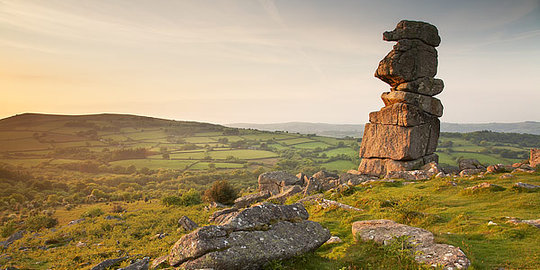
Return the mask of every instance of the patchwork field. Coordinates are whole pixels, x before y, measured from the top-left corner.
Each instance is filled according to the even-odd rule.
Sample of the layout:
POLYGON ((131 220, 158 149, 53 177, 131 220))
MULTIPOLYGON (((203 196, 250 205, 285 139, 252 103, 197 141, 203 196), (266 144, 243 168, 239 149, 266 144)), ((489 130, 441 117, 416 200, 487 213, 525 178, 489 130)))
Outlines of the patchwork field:
MULTIPOLYGON (((266 132, 248 129, 242 130, 201 123, 181 122, 133 116, 111 115, 83 116, 53 116, 28 114, 0 121, 0 152, 1 162, 12 165, 28 167, 59 164, 53 160, 61 159, 63 163, 97 160, 104 166, 133 166, 137 168, 187 170, 203 170, 212 167, 220 169, 263 166, 268 168, 277 165, 277 161, 290 159, 294 162, 340 172, 356 168, 359 163, 357 155, 359 142, 351 137, 343 139, 281 132, 266 132), (134 158, 127 155, 119 155, 110 158, 111 153, 127 149, 144 149, 145 153, 134 158)), ((439 142, 438 152, 440 159, 440 163, 455 166, 460 158, 474 158, 485 164, 510 164, 528 158, 529 145, 523 145, 518 141, 508 141, 504 142, 492 141, 488 138, 468 138, 450 133, 442 133, 439 142)))
MULTIPOLYGON (((347 137, 342 139, 303 134, 237 129, 203 123, 175 121, 126 115, 65 116, 27 114, 0 120, 0 232, 2 241, 19 230, 29 232, 0 253, 0 266, 14 266, 20 269, 89 269, 101 261, 127 254, 155 258, 168 252, 176 240, 187 232, 178 228, 178 218, 185 214, 201 225, 209 225, 208 218, 215 209, 206 209, 207 191, 216 183, 229 182, 234 196, 253 193, 257 187, 257 178, 263 172, 279 170, 310 175, 322 169, 338 173, 357 168, 360 139, 347 137), (67 225, 77 220, 77 224, 67 225)), ((433 231, 437 241, 461 247, 472 262, 472 269, 492 269, 502 267, 509 269, 538 268, 539 253, 537 229, 530 226, 507 224, 507 215, 527 220, 540 216, 538 191, 524 192, 511 187, 518 182, 540 184, 540 176, 537 172, 516 174, 502 180, 499 175, 490 175, 484 178, 436 178, 411 184, 404 181, 378 183, 325 192, 323 197, 364 209, 360 212, 352 212, 333 207, 307 206, 311 219, 320 223, 344 241, 337 244, 325 244, 315 252, 287 261, 271 263, 268 269, 365 269, 412 269, 423 269, 402 252, 367 243, 354 243, 350 230, 351 223, 357 220, 387 218, 433 231), (482 182, 496 183, 502 187, 496 191, 469 194, 464 189, 482 182), (494 221, 498 226, 486 225, 494 221)), ((479 132, 462 134, 441 133, 438 152, 441 163, 454 167, 460 158, 475 158, 486 165, 498 163, 508 164, 528 158, 528 148, 540 145, 539 135, 479 132)), ((288 199, 290 204, 300 198, 296 196, 288 199)), ((123 262, 116 267, 126 266, 129 262, 123 262)))

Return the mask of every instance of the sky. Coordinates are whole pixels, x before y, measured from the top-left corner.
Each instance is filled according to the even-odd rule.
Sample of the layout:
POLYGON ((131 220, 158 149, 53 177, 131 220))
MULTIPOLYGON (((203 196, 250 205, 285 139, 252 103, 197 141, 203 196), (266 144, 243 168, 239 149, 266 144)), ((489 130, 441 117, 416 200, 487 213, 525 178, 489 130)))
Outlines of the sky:
POLYGON ((445 108, 441 120, 445 122, 466 123, 540 121, 540 0, 452 0, 373 1, 317 0, 144 0, 0 0, 0 118, 27 112, 70 114, 125 113, 180 120, 190 120, 223 124, 245 122, 253 123, 308 122, 360 124, 367 122, 369 113, 385 106, 379 96, 391 87, 374 77, 375 69, 395 43, 382 41, 382 32, 394 29, 401 19, 426 21, 437 26, 442 42, 438 48, 439 66, 437 77, 445 81, 445 90, 438 96, 445 108))

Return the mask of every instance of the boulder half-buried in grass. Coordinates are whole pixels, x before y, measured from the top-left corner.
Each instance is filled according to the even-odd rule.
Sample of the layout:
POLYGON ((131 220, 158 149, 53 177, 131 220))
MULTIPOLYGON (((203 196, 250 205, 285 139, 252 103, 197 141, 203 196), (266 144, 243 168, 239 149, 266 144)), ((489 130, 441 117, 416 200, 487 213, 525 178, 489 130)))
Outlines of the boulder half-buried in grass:
POLYGON ((186 269, 204 269, 209 268, 217 270, 224 269, 261 269, 266 264, 276 260, 287 259, 316 249, 330 238, 330 233, 318 223, 307 220, 308 213, 302 204, 285 205, 263 204, 240 211, 227 222, 221 225, 211 225, 200 228, 189 234, 185 235, 176 242, 169 255, 169 265, 186 269))
POLYGON ((352 234, 356 240, 368 241, 372 241, 385 245, 389 244, 397 238, 402 237, 406 237, 411 249, 411 254, 414 255, 416 261, 436 267, 442 267, 445 269, 465 269, 469 267, 470 262, 464 253, 457 247, 445 244, 436 244, 432 233, 426 230, 419 228, 397 223, 391 220, 386 220, 375 220, 357 221, 352 224, 352 234))

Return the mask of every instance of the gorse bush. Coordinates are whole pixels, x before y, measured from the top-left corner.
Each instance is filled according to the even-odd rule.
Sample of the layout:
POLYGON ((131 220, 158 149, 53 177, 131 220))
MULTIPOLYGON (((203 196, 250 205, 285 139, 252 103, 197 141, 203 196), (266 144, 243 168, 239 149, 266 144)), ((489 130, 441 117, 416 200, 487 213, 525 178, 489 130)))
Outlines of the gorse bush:
POLYGON ((0 236, 6 238, 4 237, 8 237, 16 231, 17 227, 17 226, 14 221, 8 221, 1 227, 0 228, 0 236))
POLYGON ((194 189, 189 189, 191 190, 185 192, 180 196, 167 196, 162 198, 162 203, 167 206, 187 206, 196 205, 202 203, 201 194, 197 191, 194 189))
POLYGON ((205 191, 204 195, 207 200, 224 204, 229 205, 234 203, 234 201, 238 196, 237 192, 230 183, 226 180, 220 180, 222 181, 217 181, 213 183, 211 187, 205 191))
POLYGON ((100 216, 104 214, 104 211, 100 208, 92 208, 81 215, 81 218, 91 218, 100 216))
POLYGON ((25 221, 25 228, 31 231, 37 231, 43 228, 51 228, 57 225, 59 221, 55 218, 44 215, 36 215, 38 216, 33 216, 29 218, 25 221))

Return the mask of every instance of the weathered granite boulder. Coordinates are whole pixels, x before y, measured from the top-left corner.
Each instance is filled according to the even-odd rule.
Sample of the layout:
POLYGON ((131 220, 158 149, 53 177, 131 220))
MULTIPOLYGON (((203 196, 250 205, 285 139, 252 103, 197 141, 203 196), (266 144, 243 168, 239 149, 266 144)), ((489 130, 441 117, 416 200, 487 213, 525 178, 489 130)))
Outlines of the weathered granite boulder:
POLYGON ((364 134, 360 151, 360 156, 364 158, 389 158, 395 160, 414 160, 433 153, 436 149, 439 128, 437 124, 427 124, 411 127, 406 127, 390 125, 385 125, 368 123, 365 127, 364 134))
POLYGON ((420 21, 402 20, 397 24, 396 28, 392 31, 388 31, 383 33, 383 40, 388 41, 398 41, 402 39, 418 39, 431 46, 436 47, 440 44, 441 40, 436 27, 428 23, 420 21))
POLYGON ((413 170, 411 171, 392 171, 387 173, 386 178, 393 179, 402 179, 411 181, 416 180, 425 180, 435 175, 425 170, 413 170))
POLYGON ((121 257, 113 259, 108 259, 101 262, 97 265, 91 268, 91 270, 103 270, 108 269, 113 266, 120 263, 121 262, 126 260, 130 257, 128 256, 123 256, 125 257, 121 257))
POLYGON ((529 184, 527 183, 518 182, 513 185, 512 188, 519 191, 540 191, 540 185, 529 184))
POLYGON ((340 175, 340 181, 343 183, 345 183, 350 186, 355 186, 367 181, 371 180, 375 179, 374 178, 364 174, 357 174, 345 173, 340 175))
POLYGON ((269 201, 275 201, 280 203, 284 203, 287 199, 288 198, 296 194, 303 192, 304 190, 301 186, 297 185, 291 185, 293 186, 288 186, 284 187, 282 192, 273 196, 268 198, 269 201))
POLYGON ((293 175, 284 171, 273 171, 271 172, 267 172, 260 175, 258 179, 259 191, 269 191, 273 196, 281 192, 283 187, 285 186, 298 184, 302 181, 293 175))
POLYGON ((310 177, 308 180, 304 189, 304 195, 307 196, 316 192, 320 191, 322 186, 321 185, 321 180, 320 180, 317 178, 310 177))
POLYGON ((299 183, 297 184, 304 186, 307 181, 309 177, 303 173, 301 172, 296 175, 296 177, 299 179, 299 183))
POLYGON ((515 175, 514 175, 510 173, 506 173, 501 175, 500 174, 499 179, 510 179, 515 178, 515 175))
POLYGON ((496 173, 500 173, 508 171, 509 168, 505 167, 503 164, 497 164, 493 165, 489 165, 486 169, 487 172, 496 173))
POLYGON ((396 103, 391 105, 384 107, 379 111, 371 112, 369 115, 369 119, 370 123, 382 124, 387 125, 394 125, 408 127, 416 126, 434 121, 435 116, 431 116, 423 111, 419 108, 413 105, 404 103, 396 103))
POLYGON ((235 207, 230 207, 232 208, 227 208, 214 212, 209 218, 209 222, 215 223, 218 224, 222 224, 226 223, 237 215, 239 211, 239 209, 235 207))
POLYGON ((530 220, 522 220, 515 218, 511 218, 506 222, 517 225, 518 224, 526 224, 534 226, 540 229, 540 219, 530 220))
POLYGON ((266 264, 274 260, 290 258, 314 250, 327 241, 330 237, 329 231, 316 222, 307 220, 308 214, 302 204, 283 205, 264 204, 245 209, 227 223, 220 226, 205 226, 189 234, 183 236, 174 245, 169 255, 169 265, 186 269, 260 269, 266 264))
POLYGON ((529 165, 533 168, 538 167, 536 166, 540 165, 540 149, 536 148, 532 148, 530 151, 529 165))
POLYGON ((438 156, 435 154, 429 154, 431 155, 424 156, 418 159, 407 161, 401 161, 389 159, 371 158, 363 158, 360 163, 359 168, 364 174, 376 176, 385 176, 388 172, 401 171, 407 171, 420 169, 423 166, 431 162, 438 162, 438 156))
POLYGON ((326 244, 333 244, 342 243, 343 241, 342 239, 337 236, 334 236, 330 237, 330 239, 326 241, 326 244))
POLYGON ((17 231, 8 237, 5 241, 1 241, 0 243, 0 247, 6 248, 10 245, 17 240, 21 239, 24 236, 25 232, 26 231, 17 231))
POLYGON ((249 206, 252 204, 268 199, 271 195, 271 193, 267 190, 256 193, 252 194, 251 194, 238 198, 234 201, 234 206, 237 208, 244 208, 249 206))
POLYGON ((415 93, 430 96, 434 96, 442 92, 444 88, 443 80, 429 77, 423 77, 416 80, 408 82, 402 83, 392 89, 398 91, 402 91, 415 93))
POLYGON ((461 159, 458 161, 458 165, 460 170, 473 169, 480 169, 484 170, 486 169, 478 160, 474 159, 461 159))
POLYGON ((142 259, 137 259, 136 261, 124 268, 120 268, 117 270, 148 270, 149 268, 149 257, 145 257, 142 259))
POLYGON ((178 225, 186 231, 191 231, 197 228, 198 226, 198 224, 193 221, 188 217, 186 216, 182 216, 178 221, 178 225))
POLYGON ((430 114, 439 117, 441 117, 443 113, 443 107, 441 102, 438 98, 408 92, 400 91, 391 91, 389 92, 384 92, 381 96, 385 105, 387 106, 398 103, 403 103, 413 105, 430 114))
POLYGON ((505 190, 505 188, 501 186, 495 184, 484 182, 477 185, 470 187, 465 188, 465 191, 467 191, 471 193, 475 193, 483 191, 489 191, 494 192, 501 191, 505 190))
POLYGON ((482 169, 464 169, 459 172, 459 176, 463 177, 467 177, 477 175, 485 171, 482 169))
POLYGON ((410 39, 402 39, 395 44, 392 51, 389 52, 384 59, 380 61, 379 65, 374 76, 380 79, 394 87, 395 87, 402 83, 416 80, 423 77, 434 77, 437 72, 437 51, 431 46, 427 45, 421 41, 410 39))
POLYGON ((406 241, 410 244, 411 252, 419 263, 425 263, 429 265, 441 266, 447 269, 466 269, 470 264, 470 262, 463 252, 457 247, 445 244, 436 244, 432 233, 426 230, 397 223, 391 220, 367 220, 365 221, 357 221, 352 224, 352 231, 353 235, 356 240, 371 241, 386 245, 390 243, 399 237, 408 237, 406 241))
POLYGON ((314 176, 311 177, 315 178, 319 179, 319 180, 331 178, 332 179, 338 179, 339 177, 339 175, 337 174, 322 170, 312 175, 314 176))
POLYGON ((159 267, 164 267, 169 266, 168 261, 168 254, 159 257, 153 260, 151 265, 150 265, 149 269, 155 269, 159 267))

